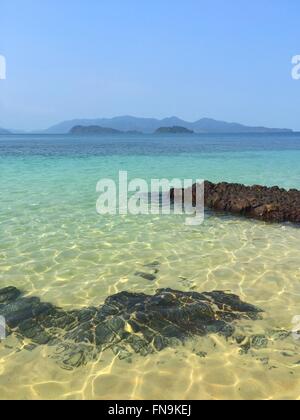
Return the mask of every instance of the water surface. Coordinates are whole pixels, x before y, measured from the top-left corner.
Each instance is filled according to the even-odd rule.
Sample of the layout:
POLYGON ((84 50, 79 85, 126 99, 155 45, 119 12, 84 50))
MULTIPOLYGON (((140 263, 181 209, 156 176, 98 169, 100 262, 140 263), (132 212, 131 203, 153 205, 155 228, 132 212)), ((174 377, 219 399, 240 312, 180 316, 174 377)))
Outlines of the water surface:
MULTIPOLYGON (((264 319, 250 326, 259 334, 271 328, 291 329, 293 316, 300 314, 300 270, 299 265, 300 231, 298 227, 287 225, 274 225, 222 215, 208 214, 203 226, 185 226, 183 216, 131 216, 101 217, 96 212, 96 183, 101 177, 117 178, 119 170, 127 170, 130 178, 187 178, 269 185, 300 189, 300 134, 246 135, 142 136, 83 137, 30 135, 24 136, 0 136, 0 171, 1 193, 0 222, 0 287, 13 285, 32 295, 67 309, 79 308, 103 303, 106 297, 119 291, 154 293, 157 288, 168 287, 186 291, 229 290, 265 310, 264 319), (134 275, 154 260, 160 263, 157 281, 150 282, 134 275)), ((135 356, 131 363, 117 359, 110 351, 104 353, 94 362, 70 372, 62 370, 51 358, 51 349, 43 346, 32 351, 20 350, 20 343, 12 337, 0 343, 0 398, 123 398, 173 399, 234 398, 300 398, 299 343, 291 338, 283 343, 275 343, 256 357, 239 354, 238 348, 216 335, 191 341, 184 346, 145 357, 135 356), (205 359, 196 355, 199 351, 208 353, 205 359)))

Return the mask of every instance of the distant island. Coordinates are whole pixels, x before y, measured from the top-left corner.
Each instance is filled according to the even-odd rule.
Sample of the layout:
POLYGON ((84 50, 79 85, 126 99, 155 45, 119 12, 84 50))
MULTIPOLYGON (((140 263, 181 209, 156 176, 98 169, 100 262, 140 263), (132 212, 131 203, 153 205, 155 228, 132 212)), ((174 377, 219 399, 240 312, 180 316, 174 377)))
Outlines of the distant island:
MULTIPOLYGON (((74 135, 118 135, 129 134, 131 135, 144 134, 140 132, 133 130, 123 131, 108 127, 96 126, 84 126, 80 125, 78 126, 74 126, 69 132, 69 134, 74 135)), ((171 127, 161 127, 156 130, 153 134, 194 134, 194 131, 188 129, 184 127, 176 126, 171 127)))
POLYGON ((79 125, 74 127, 69 131, 70 134, 75 135, 109 135, 126 134, 130 134, 134 135, 137 134, 143 134, 139 132, 134 130, 122 131, 114 128, 98 126, 99 125, 85 126, 79 125))
POLYGON ((119 134, 122 132, 120 131, 115 129, 97 126, 83 126, 79 125, 74 127, 70 130, 70 134, 78 135, 85 134, 102 134, 100 135, 109 134, 119 134))
POLYGON ((11 133, 7 130, 0 127, 0 135, 4 135, 9 134, 11 133))
POLYGON ((194 131, 180 126, 175 126, 171 127, 162 127, 158 128, 155 132, 155 134, 194 134, 194 131))
MULTIPOLYGON (((231 123, 207 118, 203 118, 194 122, 188 122, 176 117, 165 118, 161 120, 153 118, 140 118, 129 116, 123 116, 107 119, 81 119, 65 121, 40 132, 46 134, 66 134, 76 128, 75 132, 81 131, 80 127, 100 127, 101 134, 112 134, 111 130, 104 133, 103 129, 116 130, 115 134, 122 132, 128 133, 139 133, 152 134, 161 128, 180 127, 190 130, 196 133, 213 134, 224 133, 230 134, 235 133, 239 134, 244 133, 292 133, 293 130, 282 128, 252 127, 236 123, 231 123)), ((89 129, 92 131, 96 129, 89 129)))
POLYGON ((76 135, 85 134, 109 135, 116 134, 130 134, 134 135, 159 133, 160 134, 193 134, 238 134, 293 133, 294 131, 290 129, 282 128, 253 127, 235 123, 231 123, 207 118, 203 118, 194 122, 188 122, 176 117, 172 117, 163 119, 147 118, 141 118, 129 116, 123 116, 106 119, 79 119, 64 121, 45 130, 35 130, 31 131, 11 130, 0 128, 0 134, 70 134, 76 135))

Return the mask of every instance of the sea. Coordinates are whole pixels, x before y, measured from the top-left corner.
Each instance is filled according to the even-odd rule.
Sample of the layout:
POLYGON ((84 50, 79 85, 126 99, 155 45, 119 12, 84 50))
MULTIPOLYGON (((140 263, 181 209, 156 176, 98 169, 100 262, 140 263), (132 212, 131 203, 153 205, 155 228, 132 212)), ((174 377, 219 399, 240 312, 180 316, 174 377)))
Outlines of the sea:
POLYGON ((103 178, 118 181, 119 171, 127 171, 129 179, 141 178, 149 182, 153 179, 203 179, 215 182, 222 181, 300 189, 300 133, 268 133, 262 134, 129 135, 96 136, 46 135, 0 135, 0 288, 15 286, 27 297, 34 296, 66 310, 102 305, 108 296, 124 291, 153 295, 157 289, 168 288, 183 291, 206 292, 216 290, 228 291, 264 310, 261 320, 248 322, 243 326, 247 331, 260 336, 275 330, 292 332, 287 339, 271 341, 268 347, 244 352, 232 341, 218 335, 191 338, 186 343, 144 356, 133 354, 129 360, 121 360, 109 349, 101 353, 98 358, 72 370, 64 370, 57 364, 50 346, 30 347, 13 334, 0 342, 0 399, 201 399, 300 399, 300 337, 295 331, 300 315, 300 227, 289 224, 271 224, 220 213, 206 212, 202 225, 186 225, 184 215, 151 215, 117 214, 100 215, 95 209, 99 194, 96 190, 97 182, 103 178), (154 282, 139 276, 142 271, 155 276, 154 282))

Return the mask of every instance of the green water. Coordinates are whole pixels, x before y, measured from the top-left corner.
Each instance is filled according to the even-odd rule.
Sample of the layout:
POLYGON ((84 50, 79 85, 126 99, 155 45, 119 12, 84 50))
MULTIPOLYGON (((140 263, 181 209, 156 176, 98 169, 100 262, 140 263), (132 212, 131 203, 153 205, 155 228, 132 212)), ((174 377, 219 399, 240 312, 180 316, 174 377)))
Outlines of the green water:
MULTIPOLYGON (((287 188, 300 188, 300 136, 245 136, 200 136, 196 138, 122 138, 74 139, 67 137, 20 136, 0 138, 0 171, 1 193, 0 222, 0 287, 15 285, 27 294, 68 309, 102 304, 107 296, 123 290, 150 293, 161 287, 198 291, 229 290, 265 310, 264 319, 255 325, 257 333, 272 328, 292 329, 292 318, 300 313, 300 270, 299 265, 300 231, 298 227, 287 225, 273 225, 226 216, 207 214, 203 226, 185 226, 185 216, 99 216, 96 211, 96 183, 103 177, 117 179, 119 170, 127 170, 130 178, 189 178, 283 186, 287 188), (161 268, 154 283, 134 275, 138 271, 145 271, 145 265, 158 260, 161 268)), ((130 365, 107 352, 98 360, 72 372, 62 371, 51 358, 51 350, 45 346, 31 351, 18 351, 20 345, 14 337, 0 343, 0 398, 192 398, 300 398, 299 342, 292 339, 283 344, 275 344, 262 356, 239 355, 237 349, 218 337, 210 337, 178 349, 168 349, 145 358, 136 356, 130 365), (207 358, 201 360, 192 349, 196 346, 208 352, 207 358), (268 359, 268 365, 261 363, 261 358, 268 359)))

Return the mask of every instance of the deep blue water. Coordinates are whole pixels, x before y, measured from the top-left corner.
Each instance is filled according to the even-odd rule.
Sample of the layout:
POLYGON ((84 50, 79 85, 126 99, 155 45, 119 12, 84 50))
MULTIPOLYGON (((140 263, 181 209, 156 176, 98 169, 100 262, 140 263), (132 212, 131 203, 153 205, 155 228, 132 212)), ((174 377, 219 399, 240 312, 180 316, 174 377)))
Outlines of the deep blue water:
POLYGON ((0 136, 0 156, 31 156, 35 155, 42 156, 94 156, 117 155, 175 155, 182 154, 215 153, 266 151, 285 151, 300 150, 300 133, 284 134, 271 134, 204 134, 184 136, 155 136, 151 135, 129 136, 125 135, 119 136, 101 136, 79 137, 67 135, 24 135, 0 136))

